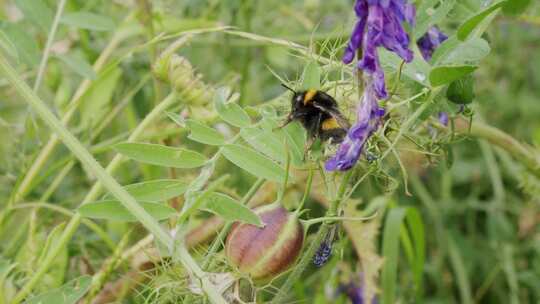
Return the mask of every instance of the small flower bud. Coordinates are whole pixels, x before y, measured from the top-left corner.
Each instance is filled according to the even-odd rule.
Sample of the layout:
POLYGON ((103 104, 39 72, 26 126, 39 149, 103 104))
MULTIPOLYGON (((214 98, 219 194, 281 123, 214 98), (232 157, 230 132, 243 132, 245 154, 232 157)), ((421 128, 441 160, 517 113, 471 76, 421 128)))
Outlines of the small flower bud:
POLYGON ((286 209, 279 205, 272 204, 255 209, 255 211, 260 217, 265 226, 259 227, 250 224, 240 223, 235 223, 228 236, 226 243, 226 254, 229 261, 233 266, 237 267, 240 272, 250 275, 253 280, 268 280, 287 270, 295 261, 299 255, 302 248, 304 235, 303 227, 294 213, 289 213, 286 209))
POLYGON ((165 53, 159 57, 153 66, 153 74, 159 79, 170 84, 175 91, 179 92, 186 103, 193 105, 204 105, 210 103, 214 94, 214 90, 204 83, 201 75, 197 73, 189 61, 184 57, 174 54, 165 53))

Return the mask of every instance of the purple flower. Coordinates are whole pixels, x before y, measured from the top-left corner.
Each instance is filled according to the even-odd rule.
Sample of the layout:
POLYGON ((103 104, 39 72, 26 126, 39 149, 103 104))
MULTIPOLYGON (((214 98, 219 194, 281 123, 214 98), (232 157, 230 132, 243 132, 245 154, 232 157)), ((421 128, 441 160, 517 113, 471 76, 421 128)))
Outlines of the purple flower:
POLYGON ((324 240, 326 241, 323 241, 315 254, 313 258, 313 262, 315 266, 320 267, 321 267, 330 259, 332 251, 332 242, 330 241, 324 240))
MULTIPOLYGON (((358 276, 359 281, 352 281, 347 284, 340 285, 338 292, 346 294, 349 299, 350 299, 352 304, 367 304, 367 300, 364 293, 364 284, 363 273, 358 276)), ((375 295, 371 300, 371 304, 378 304, 378 300, 375 295)))
POLYGON ((381 99, 387 97, 384 73, 380 64, 377 52, 377 48, 381 46, 397 54, 406 62, 410 62, 413 58, 413 54, 409 47, 409 37, 403 28, 402 23, 406 22, 413 26, 415 19, 415 10, 413 5, 404 0, 357 0, 354 9, 358 19, 343 57, 343 61, 348 64, 353 61, 357 50, 361 49, 361 57, 358 63, 358 67, 374 77, 374 86, 377 97, 381 99))
POLYGON ((449 37, 439 30, 437 26, 431 26, 428 30, 419 40, 418 38, 417 44, 425 60, 430 60, 434 51, 438 46, 449 37))
POLYGON ((383 47, 395 53, 407 62, 413 61, 413 53, 409 48, 410 39, 403 27, 404 21, 413 26, 415 21, 415 8, 405 0, 356 0, 354 8, 358 20, 354 28, 348 45, 344 54, 343 61, 347 64, 352 62, 358 50, 360 58, 357 66, 364 71, 365 87, 362 99, 357 109, 357 122, 350 130, 333 157, 327 161, 325 166, 327 170, 332 171, 337 170, 344 171, 352 168, 359 158, 365 143, 372 134, 376 131, 385 112, 378 104, 377 100, 387 98, 388 94, 385 87, 385 75, 378 58, 377 47, 383 47))
POLYGON ((349 130, 347 135, 339 147, 337 153, 330 159, 326 162, 325 166, 326 170, 331 171, 338 170, 345 171, 353 167, 360 157, 363 147, 369 137, 376 131, 385 112, 385 110, 378 105, 375 86, 373 84, 373 80, 367 75, 365 75, 365 91, 357 110, 357 123, 349 130))
POLYGON ((439 122, 443 125, 446 126, 448 125, 449 120, 448 113, 446 112, 439 112, 438 117, 439 122))

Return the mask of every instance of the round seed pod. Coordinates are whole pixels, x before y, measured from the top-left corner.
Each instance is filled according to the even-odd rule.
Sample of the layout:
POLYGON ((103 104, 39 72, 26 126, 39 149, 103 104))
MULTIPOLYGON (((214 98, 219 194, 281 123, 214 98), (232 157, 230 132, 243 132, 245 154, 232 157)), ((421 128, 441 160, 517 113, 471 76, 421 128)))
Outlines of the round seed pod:
POLYGON ((288 211, 280 205, 276 204, 272 204, 266 206, 260 207, 254 210, 260 217, 265 226, 263 227, 258 227, 254 225, 242 223, 235 223, 232 228, 228 236, 225 249, 226 255, 230 263, 238 269, 241 273, 249 275, 253 280, 260 281, 265 281, 274 277, 288 269, 295 261, 299 255, 302 248, 304 236, 304 230, 302 225, 295 214, 288 211))

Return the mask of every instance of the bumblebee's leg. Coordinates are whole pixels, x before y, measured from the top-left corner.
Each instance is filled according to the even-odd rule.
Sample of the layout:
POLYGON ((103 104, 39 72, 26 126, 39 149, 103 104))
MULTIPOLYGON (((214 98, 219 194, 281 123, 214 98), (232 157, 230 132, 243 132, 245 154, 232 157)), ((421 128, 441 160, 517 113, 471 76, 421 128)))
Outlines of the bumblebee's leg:
POLYGON ((277 127, 271 130, 274 131, 281 129, 286 126, 293 121, 294 117, 292 115, 288 115, 285 121, 277 127))
POLYGON ((315 140, 315 137, 313 136, 309 136, 307 139, 306 143, 304 147, 304 150, 303 157, 302 161, 305 161, 307 158, 307 156, 313 145, 315 140))
POLYGON ((314 123, 309 131, 308 129, 308 138, 304 147, 303 161, 305 161, 307 157, 308 152, 310 151, 315 141, 315 140, 319 135, 320 126, 322 117, 322 113, 319 113, 318 118, 315 124, 314 123))

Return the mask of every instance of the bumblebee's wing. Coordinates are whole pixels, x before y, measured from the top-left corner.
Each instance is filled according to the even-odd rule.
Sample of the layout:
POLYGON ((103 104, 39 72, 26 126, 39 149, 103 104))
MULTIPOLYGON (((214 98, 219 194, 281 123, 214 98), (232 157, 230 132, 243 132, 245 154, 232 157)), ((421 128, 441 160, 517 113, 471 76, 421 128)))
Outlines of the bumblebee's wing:
POLYGON ((312 105, 321 111, 326 113, 332 116, 337 122, 340 127, 346 130, 350 129, 350 124, 349 122, 342 114, 337 108, 324 106, 315 101, 312 105))

